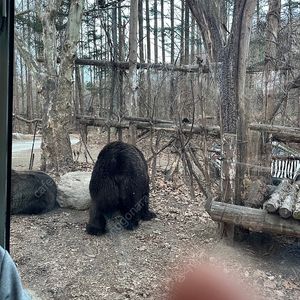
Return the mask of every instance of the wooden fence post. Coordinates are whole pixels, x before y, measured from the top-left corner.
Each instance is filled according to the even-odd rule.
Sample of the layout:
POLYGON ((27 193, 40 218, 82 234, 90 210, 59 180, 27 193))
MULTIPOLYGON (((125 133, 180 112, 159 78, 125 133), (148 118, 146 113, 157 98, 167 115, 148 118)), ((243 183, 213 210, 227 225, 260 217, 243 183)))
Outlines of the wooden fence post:
POLYGON ((136 146, 137 132, 137 126, 135 122, 130 121, 129 124, 129 143, 135 146, 136 146))

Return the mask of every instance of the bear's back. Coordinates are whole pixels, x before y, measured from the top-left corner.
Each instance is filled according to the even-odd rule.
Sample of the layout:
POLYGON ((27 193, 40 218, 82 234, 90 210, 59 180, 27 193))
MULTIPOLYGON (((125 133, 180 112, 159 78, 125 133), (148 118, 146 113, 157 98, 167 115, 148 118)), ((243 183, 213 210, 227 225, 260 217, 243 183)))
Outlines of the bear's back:
POLYGON ((103 148, 99 154, 95 167, 99 172, 100 170, 103 177, 110 177, 110 178, 118 176, 122 177, 124 176, 129 177, 133 177, 140 176, 143 174, 148 173, 147 165, 144 157, 141 151, 137 148, 129 144, 123 143, 125 142, 112 142, 108 144, 103 148))

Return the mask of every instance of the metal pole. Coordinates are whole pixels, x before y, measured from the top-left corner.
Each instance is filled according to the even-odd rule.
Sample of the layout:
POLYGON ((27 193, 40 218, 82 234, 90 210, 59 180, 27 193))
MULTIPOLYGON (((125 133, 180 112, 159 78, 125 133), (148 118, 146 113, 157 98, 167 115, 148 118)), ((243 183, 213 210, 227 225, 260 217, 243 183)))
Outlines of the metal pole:
POLYGON ((12 101, 13 91, 12 87, 13 83, 13 41, 14 35, 13 30, 14 26, 13 25, 14 19, 13 15, 14 11, 14 1, 6 0, 0 0, 0 82, 0 134, 1 138, 0 149, 0 245, 9 251, 9 235, 10 213, 10 187, 11 165, 11 157, 12 129, 11 125, 12 119, 12 101))

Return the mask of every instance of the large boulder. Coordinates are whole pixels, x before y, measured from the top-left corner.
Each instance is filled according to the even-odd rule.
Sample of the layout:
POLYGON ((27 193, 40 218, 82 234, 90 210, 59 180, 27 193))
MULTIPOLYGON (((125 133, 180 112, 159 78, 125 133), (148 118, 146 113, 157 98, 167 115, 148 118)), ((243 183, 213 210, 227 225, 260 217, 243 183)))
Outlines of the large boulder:
POLYGON ((90 206, 91 200, 89 190, 89 184, 91 177, 91 172, 83 172, 77 171, 79 172, 71 172, 66 174, 62 176, 59 182, 57 189, 57 201, 61 207, 70 208, 80 210, 87 210, 90 206))

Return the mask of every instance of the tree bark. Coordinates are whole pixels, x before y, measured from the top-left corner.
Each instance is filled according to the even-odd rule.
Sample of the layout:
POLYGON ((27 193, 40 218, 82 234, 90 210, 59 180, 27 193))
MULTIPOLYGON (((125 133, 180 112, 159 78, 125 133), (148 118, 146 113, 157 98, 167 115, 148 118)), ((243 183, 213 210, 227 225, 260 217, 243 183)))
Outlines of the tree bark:
POLYGON ((154 62, 157 63, 158 63, 158 0, 154 0, 153 8, 154 20, 154 28, 153 32, 154 36, 154 62))
MULTIPOLYGON (((248 56, 250 39, 250 30, 256 2, 255 0, 238 0, 234 1, 234 8, 231 32, 225 47, 223 47, 224 39, 223 39, 220 8, 219 1, 190 0, 186 0, 196 20, 201 31, 204 45, 210 61, 214 62, 218 62, 218 80, 220 91, 221 121, 221 129, 222 151, 225 161, 222 165, 222 174, 221 200, 227 203, 231 203, 240 204, 245 162, 247 162, 247 124, 244 94, 246 70, 246 60, 248 56), (234 144, 228 146, 228 142, 234 144)), ((231 239, 234 235, 232 225, 227 228, 225 223, 222 232, 231 239)))
POLYGON ((275 97, 276 79, 276 70, 277 66, 276 57, 278 32, 279 28, 280 16, 281 0, 269 0, 269 10, 267 16, 267 20, 265 50, 265 58, 264 75, 265 91, 263 107, 264 120, 268 122, 270 121, 274 108, 275 97))
MULTIPOLYGON (((276 70, 277 66, 276 58, 277 46, 277 41, 279 25, 280 17, 280 0, 269 0, 269 11, 267 15, 267 21, 265 43, 265 54, 264 77, 264 88, 263 111, 263 120, 267 123, 271 123, 274 118, 274 108, 276 89, 276 78, 277 74, 276 70)), ((267 133, 262 133, 262 137, 261 141, 262 145, 262 151, 260 159, 262 163, 263 167, 267 167, 269 164, 271 156, 271 145, 272 141, 270 135, 267 133)), ((270 175, 269 180, 270 182, 270 175)))
MULTIPOLYGON (((48 90, 48 98, 45 104, 45 110, 43 118, 43 134, 42 147, 43 153, 41 157, 41 170, 48 171, 54 168, 59 172, 63 169, 68 169, 72 167, 73 161, 71 146, 68 129, 68 118, 70 106, 72 86, 72 77, 74 69, 74 64, 76 49, 79 33, 83 11, 84 0, 75 0, 71 2, 68 22, 67 24, 64 43, 62 46, 61 62, 57 79, 50 79, 50 90, 48 90)), ((57 52, 54 48, 52 56, 57 56, 57 52)), ((44 35, 49 45, 49 41, 46 37, 47 33, 45 31, 44 35)), ((48 66, 54 62, 48 61, 48 66)), ((52 70, 55 75, 57 70, 52 70)))
POLYGON ((175 44, 174 40, 175 34, 174 35, 175 30, 174 21, 174 0, 170 0, 170 15, 171 21, 170 19, 171 25, 171 38, 170 36, 171 42, 171 56, 170 61, 171 59, 171 64, 174 64, 175 59, 174 56, 175 56, 174 54, 175 44))
POLYGON ((138 0, 131 0, 130 11, 130 21, 129 44, 129 76, 131 92, 130 98, 129 96, 130 101, 127 105, 126 109, 127 109, 130 116, 137 116, 137 109, 138 105, 137 100, 137 88, 138 90, 137 81, 137 34, 138 12, 138 0))
POLYGON ((164 16, 164 0, 161 0, 161 42, 162 58, 162 63, 164 64, 166 59, 165 58, 165 30, 164 25, 165 27, 164 16))
POLYGON ((32 55, 24 45, 21 38, 16 33, 15 43, 27 65, 33 72, 38 88, 40 94, 43 100, 44 111, 42 119, 43 137, 42 141, 41 170, 46 171, 54 170, 59 173, 71 169, 73 164, 73 160, 69 135, 68 131, 69 113, 72 89, 72 79, 76 49, 83 11, 84 0, 77 0, 71 1, 69 16, 66 28, 65 39, 62 46, 61 60, 58 72, 57 60, 58 54, 57 49, 56 22, 56 16, 57 12, 60 7, 62 0, 56 1, 48 0, 45 10, 41 10, 42 4, 37 0, 37 13, 42 23, 44 50, 44 68, 43 72, 39 72, 39 67, 32 55))

